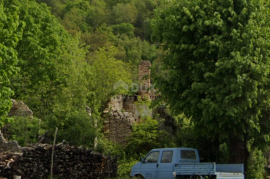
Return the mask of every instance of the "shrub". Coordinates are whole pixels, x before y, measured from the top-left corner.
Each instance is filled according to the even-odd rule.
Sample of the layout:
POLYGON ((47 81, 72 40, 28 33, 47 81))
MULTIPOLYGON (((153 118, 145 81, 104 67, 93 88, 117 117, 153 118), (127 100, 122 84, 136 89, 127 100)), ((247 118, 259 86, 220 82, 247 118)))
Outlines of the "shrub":
POLYGON ((263 154, 262 151, 256 148, 254 150, 250 152, 250 155, 248 161, 248 171, 246 175, 247 178, 257 179, 261 179, 264 178, 265 169, 264 168, 265 163, 265 159, 263 154))

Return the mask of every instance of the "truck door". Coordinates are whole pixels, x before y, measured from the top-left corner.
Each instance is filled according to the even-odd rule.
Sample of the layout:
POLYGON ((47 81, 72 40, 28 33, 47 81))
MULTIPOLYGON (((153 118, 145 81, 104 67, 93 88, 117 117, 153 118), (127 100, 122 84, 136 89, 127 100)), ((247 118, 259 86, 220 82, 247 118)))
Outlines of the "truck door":
POLYGON ((161 158, 158 165, 157 170, 157 179, 172 179, 173 177, 173 151, 171 150, 167 150, 169 151, 162 151, 161 156, 161 158))
POLYGON ((159 157, 160 153, 160 151, 152 151, 152 152, 148 154, 144 160, 141 165, 141 173, 144 177, 146 179, 156 179, 156 175, 158 164, 159 157))

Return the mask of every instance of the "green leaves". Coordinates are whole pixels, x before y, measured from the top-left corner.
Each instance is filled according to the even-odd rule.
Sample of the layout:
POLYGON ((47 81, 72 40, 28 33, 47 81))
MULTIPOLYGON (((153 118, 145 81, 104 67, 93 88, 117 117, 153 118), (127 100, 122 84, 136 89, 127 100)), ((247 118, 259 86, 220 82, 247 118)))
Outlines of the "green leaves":
POLYGON ((116 94, 126 94, 130 91, 116 91, 121 89, 114 90, 114 85, 121 80, 128 85, 131 84, 131 79, 130 66, 119 60, 117 60, 114 56, 118 53, 118 49, 116 47, 112 46, 108 49, 102 48, 95 52, 95 56, 94 61, 91 65, 91 70, 93 74, 92 83, 91 81, 92 86, 91 90, 96 92, 98 98, 96 102, 99 103, 104 103, 111 97, 116 94))
POLYGON ((0 47, 0 126, 2 126, 7 120, 6 116, 12 104, 9 96, 13 95, 13 91, 9 88, 10 80, 11 76, 15 74, 17 71, 16 65, 18 60, 17 57, 17 53, 14 48, 15 48, 18 42, 21 37, 22 28, 24 27, 24 23, 19 21, 19 7, 9 4, 16 3, 18 1, 2 1, 0 4, 0 40, 1 38, 0 47))
POLYGON ((270 107, 269 99, 270 95, 269 77, 270 65, 269 51, 270 45, 270 26, 265 24, 269 18, 270 9, 266 6, 267 1, 242 1, 238 0, 230 1, 215 1, 197 0, 195 1, 186 1, 176 2, 159 11, 153 24, 154 32, 154 37, 164 44, 162 49, 167 52, 163 60, 163 67, 169 74, 168 80, 164 81, 164 78, 158 78, 156 82, 164 100, 168 103, 177 114, 184 112, 187 117, 191 117, 195 123, 198 130, 208 137, 214 139, 214 138, 225 139, 229 136, 241 139, 255 137, 261 138, 270 129, 268 115, 270 107))
POLYGON ((164 146, 165 148, 166 142, 168 145, 168 141, 167 138, 169 134, 165 131, 159 129, 159 123, 157 120, 146 117, 140 123, 133 125, 133 131, 131 135, 128 140, 128 145, 127 143, 126 149, 127 153, 132 154, 146 153, 152 149, 155 148, 164 146))
POLYGON ((28 145, 30 143, 37 143, 39 139, 38 138, 39 135, 42 135, 38 132, 40 132, 41 126, 41 120, 36 118, 24 117, 15 117, 13 122, 9 122, 9 127, 6 128, 6 131, 1 131, 4 133, 8 140, 14 140, 18 141, 19 145, 24 146, 28 145))

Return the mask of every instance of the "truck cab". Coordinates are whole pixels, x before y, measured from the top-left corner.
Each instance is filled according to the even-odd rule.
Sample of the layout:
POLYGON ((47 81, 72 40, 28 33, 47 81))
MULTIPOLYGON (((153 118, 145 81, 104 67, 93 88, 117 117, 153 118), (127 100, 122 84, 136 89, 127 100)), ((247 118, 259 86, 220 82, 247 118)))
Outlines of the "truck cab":
POLYGON ((154 179, 188 179, 203 179, 207 176, 209 178, 224 179, 244 179, 244 168, 243 164, 225 164, 205 163, 200 163, 199 153, 197 149, 189 148, 161 148, 151 150, 146 156, 141 159, 141 161, 134 165, 131 170, 130 176, 135 178, 154 179))

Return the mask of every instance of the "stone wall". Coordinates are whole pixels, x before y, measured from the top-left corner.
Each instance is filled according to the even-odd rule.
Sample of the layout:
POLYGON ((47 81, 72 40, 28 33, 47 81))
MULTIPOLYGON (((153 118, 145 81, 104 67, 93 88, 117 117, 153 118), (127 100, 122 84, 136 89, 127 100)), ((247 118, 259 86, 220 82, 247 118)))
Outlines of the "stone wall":
POLYGON ((107 107, 104 112, 107 113, 110 111, 119 111, 123 110, 124 96, 122 95, 117 95, 113 97, 108 101, 107 106, 107 107))
POLYGON ((120 144, 125 145, 127 141, 126 138, 129 137, 132 132, 132 125, 136 122, 140 122, 142 117, 147 116, 152 117, 152 109, 149 108, 149 103, 142 100, 136 95, 130 95, 132 96, 124 95, 119 95, 114 97, 109 101, 107 105, 108 105, 107 109, 104 110, 103 115, 104 120, 105 120, 103 124, 103 131, 105 135, 105 137, 111 141, 116 142, 120 144), (138 101, 140 100, 141 102, 138 101))
POLYGON ((127 137, 129 137, 132 131, 132 125, 133 125, 135 121, 132 113, 128 112, 115 111, 111 111, 103 114, 107 117, 105 117, 105 120, 103 124, 103 130, 105 137, 111 141, 115 142, 122 145, 125 145, 127 141, 126 140, 127 137))

